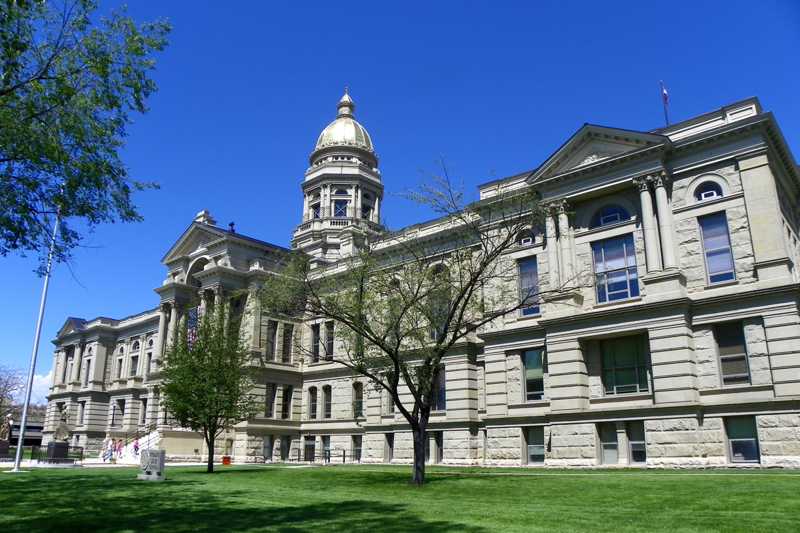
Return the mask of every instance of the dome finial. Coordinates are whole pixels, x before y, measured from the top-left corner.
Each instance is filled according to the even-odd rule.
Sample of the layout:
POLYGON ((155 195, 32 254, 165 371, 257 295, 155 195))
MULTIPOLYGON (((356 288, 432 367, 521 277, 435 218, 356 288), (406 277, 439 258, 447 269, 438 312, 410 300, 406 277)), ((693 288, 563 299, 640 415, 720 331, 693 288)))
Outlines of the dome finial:
POLYGON ((349 86, 345 86, 344 93, 340 100, 338 104, 338 116, 353 116, 355 105, 352 99, 349 94, 349 86))

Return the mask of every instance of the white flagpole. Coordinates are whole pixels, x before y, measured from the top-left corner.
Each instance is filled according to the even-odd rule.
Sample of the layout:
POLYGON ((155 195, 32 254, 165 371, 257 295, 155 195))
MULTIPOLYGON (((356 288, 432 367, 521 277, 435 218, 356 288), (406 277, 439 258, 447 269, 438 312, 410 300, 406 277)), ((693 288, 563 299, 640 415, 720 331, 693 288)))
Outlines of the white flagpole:
POLYGON ((15 458, 14 466, 10 473, 20 472, 20 468, 28 412, 31 396, 42 325, 53 259, 54 251, 60 223, 60 207, 57 213, 48 255, 42 290, 39 310, 28 377, 26 394, 22 414, 15 458))

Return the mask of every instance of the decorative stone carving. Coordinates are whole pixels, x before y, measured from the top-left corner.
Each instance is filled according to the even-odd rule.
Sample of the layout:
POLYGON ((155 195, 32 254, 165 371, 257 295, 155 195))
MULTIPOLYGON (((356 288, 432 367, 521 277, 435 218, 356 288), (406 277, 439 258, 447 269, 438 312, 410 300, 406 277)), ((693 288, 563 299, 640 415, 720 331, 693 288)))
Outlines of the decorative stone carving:
POLYGON ((70 429, 67 423, 67 412, 65 407, 60 413, 60 421, 54 432, 53 437, 53 441, 66 442, 69 440, 70 434, 70 429))

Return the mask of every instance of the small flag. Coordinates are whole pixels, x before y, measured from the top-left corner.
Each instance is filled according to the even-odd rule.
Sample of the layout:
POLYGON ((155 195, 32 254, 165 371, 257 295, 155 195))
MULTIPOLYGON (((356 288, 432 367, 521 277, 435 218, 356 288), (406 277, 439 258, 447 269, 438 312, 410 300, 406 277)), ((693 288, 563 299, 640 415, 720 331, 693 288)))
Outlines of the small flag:
POLYGON ((668 109, 669 103, 669 94, 663 82, 664 81, 660 81, 660 89, 663 107, 664 115, 666 126, 669 126, 670 122, 669 121, 668 109))

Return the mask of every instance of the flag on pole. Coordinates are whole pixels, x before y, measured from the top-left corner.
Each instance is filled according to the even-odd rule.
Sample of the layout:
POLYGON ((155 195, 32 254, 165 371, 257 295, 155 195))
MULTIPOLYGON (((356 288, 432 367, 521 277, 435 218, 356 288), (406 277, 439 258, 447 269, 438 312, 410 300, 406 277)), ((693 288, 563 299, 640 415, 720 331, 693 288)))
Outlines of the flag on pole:
POLYGON ((660 89, 663 107, 665 120, 666 125, 669 126, 668 106, 669 104, 669 94, 663 82, 664 81, 660 81, 660 89))

